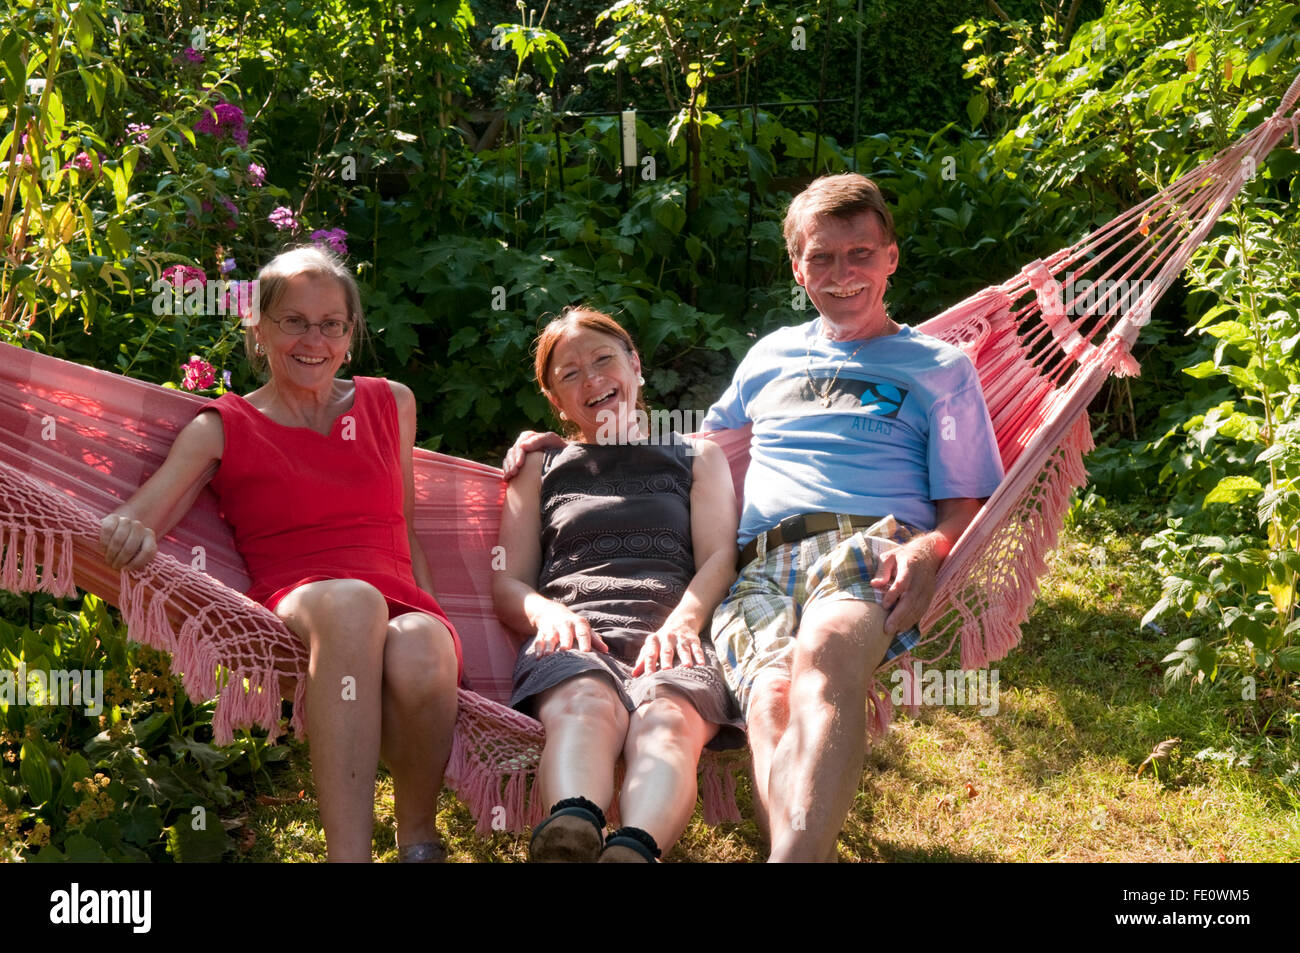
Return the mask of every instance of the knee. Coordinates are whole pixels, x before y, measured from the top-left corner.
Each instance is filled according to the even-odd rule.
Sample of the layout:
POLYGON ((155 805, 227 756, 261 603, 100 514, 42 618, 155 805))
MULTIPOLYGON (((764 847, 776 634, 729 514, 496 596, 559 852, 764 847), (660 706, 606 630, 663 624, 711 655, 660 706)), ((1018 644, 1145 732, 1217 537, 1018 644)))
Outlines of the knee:
POLYGON ((699 733, 701 719, 688 704, 672 699, 657 698, 635 710, 628 732, 642 738, 654 738, 663 743, 672 744, 679 743, 686 744, 699 733))
POLYGON ((456 689, 457 664, 451 634, 443 624, 431 617, 411 613, 389 622, 384 651, 384 689, 401 704, 420 706, 456 689))
POLYGON ((355 630, 359 627, 374 627, 387 618, 387 604, 384 597, 374 585, 357 579, 336 579, 310 583, 296 592, 301 612, 322 628, 355 630))
POLYGON ((585 675, 570 680, 552 690, 539 707, 539 715, 544 724, 554 720, 578 721, 590 723, 609 724, 626 715, 625 709, 616 692, 606 679, 598 675, 585 675))
POLYGON ((869 676, 872 660, 868 658, 868 631, 861 625, 839 624, 832 620, 820 619, 814 624, 805 624, 799 631, 795 648, 801 659, 801 669, 806 673, 816 673, 821 681, 831 685, 849 686, 865 682, 869 676))
POLYGON ((785 679, 768 678, 756 683, 751 690, 746 720, 750 733, 763 734, 773 730, 779 732, 786 724, 789 718, 790 682, 785 679))

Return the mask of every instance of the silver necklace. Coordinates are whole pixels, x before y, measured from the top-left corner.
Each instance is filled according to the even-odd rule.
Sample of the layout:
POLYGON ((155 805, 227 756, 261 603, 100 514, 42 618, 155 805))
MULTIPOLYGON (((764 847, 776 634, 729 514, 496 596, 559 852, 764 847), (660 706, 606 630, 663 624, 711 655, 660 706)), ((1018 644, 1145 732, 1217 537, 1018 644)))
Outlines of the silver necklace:
POLYGON ((806 374, 810 388, 815 396, 824 408, 829 408, 832 400, 831 394, 840 374, 844 368, 871 338, 867 338, 862 341, 854 351, 844 360, 840 364, 831 380, 823 389, 819 390, 811 374, 811 340, 806 352, 806 374))

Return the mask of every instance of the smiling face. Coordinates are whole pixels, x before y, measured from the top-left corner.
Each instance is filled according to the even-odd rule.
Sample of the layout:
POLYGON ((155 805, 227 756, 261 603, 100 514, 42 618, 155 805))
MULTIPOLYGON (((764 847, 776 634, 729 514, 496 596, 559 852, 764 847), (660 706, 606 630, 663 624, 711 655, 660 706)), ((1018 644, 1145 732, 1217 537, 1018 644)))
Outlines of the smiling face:
POLYGON ((886 312, 883 301, 888 277, 895 271, 898 261, 898 246, 890 240, 877 214, 868 210, 848 218, 824 214, 807 217, 802 251, 791 261, 796 281, 804 287, 823 320, 823 331, 834 340, 855 340, 890 333, 896 329, 886 312))
POLYGON ((634 418, 639 391, 638 379, 641 369, 638 355, 629 352, 619 338, 589 328, 574 326, 563 332, 551 353, 550 365, 544 385, 546 395, 554 407, 579 429, 584 443, 595 443, 603 425, 609 434, 609 415, 613 414, 619 428, 616 433, 627 433, 634 418))
POLYGON ((319 391, 332 387, 333 378, 343 363, 352 341, 353 331, 339 338, 326 338, 317 327, 310 327, 305 335, 286 334, 277 322, 296 316, 314 325, 329 320, 349 320, 347 297, 339 282, 328 275, 300 274, 287 279, 284 291, 271 314, 263 314, 257 328, 258 339, 264 348, 271 379, 283 386, 319 391))

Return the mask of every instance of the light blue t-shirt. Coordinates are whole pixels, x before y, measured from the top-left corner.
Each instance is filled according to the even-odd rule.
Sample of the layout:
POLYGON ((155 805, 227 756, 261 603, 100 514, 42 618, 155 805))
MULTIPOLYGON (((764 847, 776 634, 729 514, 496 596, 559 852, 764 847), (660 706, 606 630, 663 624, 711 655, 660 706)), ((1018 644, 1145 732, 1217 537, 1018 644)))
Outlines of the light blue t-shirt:
POLYGON ((936 525, 935 499, 987 498, 1004 476, 995 436, 974 366, 960 350, 906 326, 894 334, 862 341, 832 342, 818 334, 818 320, 774 331, 754 345, 739 366, 727 391, 710 409, 702 425, 708 430, 737 428, 754 423, 738 541, 742 545, 788 516, 823 511, 878 517, 886 515, 928 531, 936 525))

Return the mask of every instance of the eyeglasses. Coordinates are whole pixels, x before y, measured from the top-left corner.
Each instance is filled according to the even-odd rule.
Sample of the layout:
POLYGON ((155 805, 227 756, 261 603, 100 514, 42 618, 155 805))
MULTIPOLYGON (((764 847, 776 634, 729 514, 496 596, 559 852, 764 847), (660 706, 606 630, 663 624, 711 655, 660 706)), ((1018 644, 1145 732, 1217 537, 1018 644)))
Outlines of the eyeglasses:
POLYGON ((270 318, 277 325, 283 333, 295 336, 306 335, 312 326, 318 328, 322 336, 335 339, 344 337, 349 333, 353 324, 352 320, 330 319, 316 323, 310 322, 301 317, 295 316, 281 318, 270 318))

